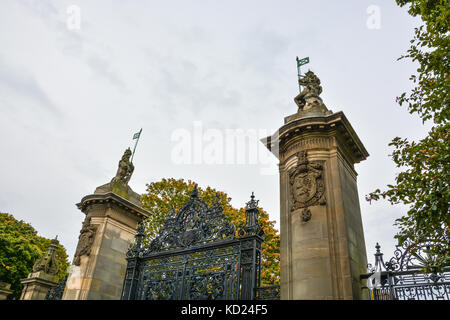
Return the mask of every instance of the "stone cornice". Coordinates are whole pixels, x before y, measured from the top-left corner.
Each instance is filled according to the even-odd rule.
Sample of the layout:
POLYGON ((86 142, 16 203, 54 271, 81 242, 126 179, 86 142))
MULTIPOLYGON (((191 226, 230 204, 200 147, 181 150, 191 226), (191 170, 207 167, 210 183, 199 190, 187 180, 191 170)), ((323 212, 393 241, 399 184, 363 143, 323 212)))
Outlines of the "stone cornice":
POLYGON ((81 199, 80 203, 76 204, 77 208, 81 210, 82 212, 86 213, 85 211, 89 205, 98 204, 115 204, 126 211, 133 214, 137 214, 140 218, 145 219, 151 214, 148 211, 139 206, 116 194, 112 192, 102 194, 93 194, 85 196, 81 199))
POLYGON ((306 141, 301 142, 303 135, 306 139, 320 139, 314 142, 322 142, 323 145, 329 147, 329 137, 334 136, 336 137, 338 145, 344 145, 345 147, 341 149, 346 152, 352 159, 352 163, 357 163, 366 159, 369 155, 367 151, 349 122, 342 111, 330 115, 306 117, 293 120, 283 126, 273 135, 260 140, 279 159, 279 152, 284 153, 291 143, 306 143, 306 141))
MULTIPOLYGON (((34 283, 38 283, 45 286, 53 286, 57 284, 57 282, 37 276, 35 277, 32 276, 27 278, 21 279, 21 283, 23 284, 34 283)), ((56 277, 53 278, 56 279, 56 277)))

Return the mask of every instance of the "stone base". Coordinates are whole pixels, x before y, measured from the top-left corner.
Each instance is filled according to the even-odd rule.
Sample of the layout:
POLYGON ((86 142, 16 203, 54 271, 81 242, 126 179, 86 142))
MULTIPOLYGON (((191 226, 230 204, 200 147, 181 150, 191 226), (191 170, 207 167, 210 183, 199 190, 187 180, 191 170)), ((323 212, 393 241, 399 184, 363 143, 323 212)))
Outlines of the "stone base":
POLYGON ((30 273, 28 277, 20 281, 24 286, 20 299, 21 300, 44 300, 47 294, 49 289, 53 288, 57 283, 57 276, 48 274, 43 272, 37 272, 33 273, 30 273))
POLYGON ((298 119, 317 116, 326 116, 331 115, 334 113, 332 111, 327 109, 324 105, 318 105, 320 106, 315 106, 309 109, 305 110, 301 110, 299 109, 297 113, 291 115, 284 118, 284 123, 286 124, 291 121, 298 119))
POLYGON ((0 282, 0 300, 6 300, 8 296, 14 292, 13 290, 10 290, 10 286, 12 286, 8 283, 0 282))

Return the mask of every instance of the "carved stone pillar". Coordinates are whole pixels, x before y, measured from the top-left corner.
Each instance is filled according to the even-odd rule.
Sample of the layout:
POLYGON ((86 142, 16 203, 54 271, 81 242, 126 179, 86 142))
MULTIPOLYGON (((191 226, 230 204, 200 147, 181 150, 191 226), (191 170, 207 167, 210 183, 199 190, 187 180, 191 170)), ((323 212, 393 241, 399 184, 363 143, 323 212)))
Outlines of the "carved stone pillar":
POLYGON ((133 242, 139 223, 150 214, 141 207, 139 196, 127 184, 134 168, 129 161, 130 152, 126 151, 119 165, 116 177, 109 183, 97 188, 93 194, 84 197, 77 206, 86 216, 79 236, 79 240, 62 299, 67 300, 119 300, 122 288, 127 263, 126 254, 128 248, 133 242))
POLYGON ((44 272, 36 272, 34 273, 30 273, 28 277, 20 281, 24 285, 20 299, 21 300, 44 300, 47 293, 49 289, 53 288, 57 283, 57 276, 49 275, 44 272))
POLYGON ((55 238, 51 243, 47 252, 43 257, 37 260, 33 267, 33 272, 29 274, 27 278, 20 280, 24 287, 23 287, 20 299, 23 300, 44 300, 49 289, 53 288, 57 283, 57 275, 59 268, 55 255, 58 244, 58 242, 55 238))
MULTIPOLYGON (((285 118, 285 123, 275 135, 262 139, 267 148, 279 158, 280 181, 281 299, 362 299, 360 274, 365 273, 367 261, 356 179, 357 175, 354 164, 366 159, 368 153, 348 121, 342 112, 333 113, 327 109, 318 95, 322 88, 312 95, 313 89, 303 82, 305 89, 296 99, 299 109, 298 113, 285 118)), ((311 73, 309 77, 315 76, 311 73)))

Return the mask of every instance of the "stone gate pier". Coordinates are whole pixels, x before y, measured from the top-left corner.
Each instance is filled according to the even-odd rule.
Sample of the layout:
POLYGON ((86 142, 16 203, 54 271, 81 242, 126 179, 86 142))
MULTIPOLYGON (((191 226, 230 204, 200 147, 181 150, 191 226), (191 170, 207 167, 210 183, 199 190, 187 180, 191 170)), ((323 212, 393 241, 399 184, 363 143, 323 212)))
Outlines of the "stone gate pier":
POLYGON ((37 260, 33 266, 32 271, 27 278, 21 280, 23 287, 20 300, 44 300, 49 290, 57 284, 57 274, 59 270, 59 265, 56 259, 56 252, 59 243, 56 237, 52 240, 46 253, 43 257, 37 260))
POLYGON ((281 299, 362 299, 360 275, 365 273, 367 262, 357 185, 357 174, 353 165, 368 158, 368 153, 342 111, 334 113, 327 109, 320 96, 322 89, 320 81, 314 73, 310 71, 299 82, 305 88, 294 100, 298 106, 298 112, 285 118, 283 126, 273 135, 261 140, 265 145, 279 160, 280 183, 281 287, 281 299))
POLYGON ((133 243, 139 222, 149 216, 148 212, 141 207, 139 195, 127 185, 135 167, 129 160, 132 152, 128 148, 120 161, 116 176, 110 182, 97 188, 93 194, 83 197, 77 207, 86 215, 79 236, 79 240, 62 299, 67 300, 105 300, 120 299, 121 292, 127 264, 126 253, 129 246, 133 243))

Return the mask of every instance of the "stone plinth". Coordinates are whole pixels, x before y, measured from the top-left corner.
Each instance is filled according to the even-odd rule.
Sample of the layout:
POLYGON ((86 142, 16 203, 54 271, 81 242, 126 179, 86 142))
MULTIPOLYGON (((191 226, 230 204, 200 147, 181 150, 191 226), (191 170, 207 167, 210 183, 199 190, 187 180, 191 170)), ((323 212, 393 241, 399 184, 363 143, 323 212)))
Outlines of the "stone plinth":
POLYGON ((276 134, 262 140, 266 147, 279 158, 280 182, 281 288, 281 299, 362 299, 360 274, 365 273, 367 261, 357 186, 357 174, 354 168, 354 164, 366 159, 368 153, 342 112, 334 113, 313 108, 309 112, 303 111, 285 118, 285 123, 276 134))
POLYGON ((116 193, 117 187, 111 183, 98 188, 94 194, 85 196, 77 206, 86 216, 80 236, 76 254, 72 265, 63 296, 63 300, 112 300, 120 298, 126 267, 126 253, 129 246, 133 242, 139 222, 148 216, 148 212, 141 208, 138 194, 134 193, 128 186, 123 186, 122 191, 116 193))
POLYGON ((0 300, 6 300, 8 296, 14 292, 13 290, 10 290, 11 284, 3 282, 0 282, 0 300))
POLYGON ((44 300, 47 293, 49 289, 53 288, 57 283, 57 276, 49 274, 43 271, 33 272, 29 274, 27 278, 20 280, 23 285, 22 293, 20 299, 21 300, 44 300))

